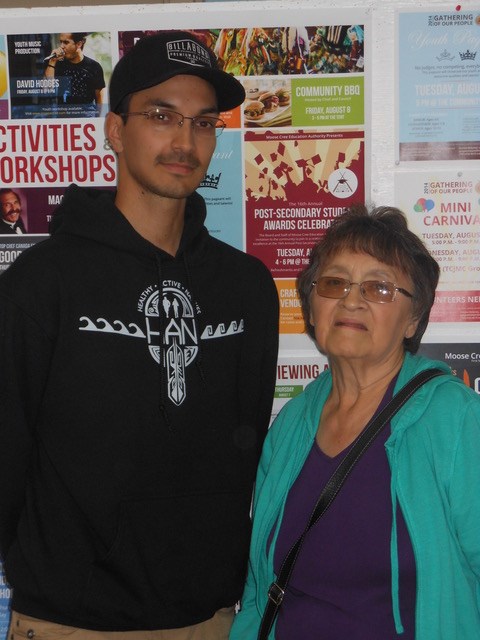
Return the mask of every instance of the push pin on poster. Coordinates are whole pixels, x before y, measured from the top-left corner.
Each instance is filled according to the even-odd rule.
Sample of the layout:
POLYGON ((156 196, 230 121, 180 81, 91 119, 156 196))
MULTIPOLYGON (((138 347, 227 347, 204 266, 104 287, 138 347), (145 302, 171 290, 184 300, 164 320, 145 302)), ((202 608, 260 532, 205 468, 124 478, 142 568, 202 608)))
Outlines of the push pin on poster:
POLYGON ((456 7, 456 11, 460 11, 461 9, 461 5, 457 5, 456 7))

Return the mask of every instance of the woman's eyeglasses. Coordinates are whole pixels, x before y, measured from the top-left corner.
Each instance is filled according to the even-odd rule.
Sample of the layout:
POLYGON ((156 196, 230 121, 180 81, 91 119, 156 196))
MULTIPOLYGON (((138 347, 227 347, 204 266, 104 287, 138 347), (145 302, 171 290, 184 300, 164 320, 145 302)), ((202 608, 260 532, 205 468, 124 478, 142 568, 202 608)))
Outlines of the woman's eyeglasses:
POLYGON ((346 297, 350 292, 352 285, 359 285, 361 296, 367 301, 377 303, 389 303, 395 300, 397 291, 412 299, 413 295, 404 289, 391 282, 369 280, 357 283, 342 278, 329 276, 323 276, 312 282, 312 286, 315 286, 316 293, 320 296, 335 299, 341 299, 346 297))
POLYGON ((144 116, 156 131, 168 130, 177 126, 182 127, 185 120, 190 120, 192 128, 196 135, 204 137, 218 137, 222 132, 226 125, 222 119, 216 117, 201 115, 193 117, 188 117, 174 111, 156 107, 147 111, 122 113, 118 114, 123 117, 132 116, 144 116))

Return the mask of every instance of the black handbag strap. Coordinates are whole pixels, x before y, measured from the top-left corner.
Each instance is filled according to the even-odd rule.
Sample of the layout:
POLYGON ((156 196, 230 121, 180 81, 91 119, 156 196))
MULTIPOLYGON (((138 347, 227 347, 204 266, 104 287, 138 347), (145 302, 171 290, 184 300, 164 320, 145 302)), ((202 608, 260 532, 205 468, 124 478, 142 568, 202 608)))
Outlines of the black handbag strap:
POLYGON ((409 381, 369 423, 355 441, 352 447, 328 480, 322 491, 310 516, 307 526, 290 549, 283 562, 276 581, 271 584, 268 593, 268 598, 258 635, 257 640, 267 640, 270 631, 283 599, 286 587, 306 535, 311 528, 328 509, 339 492, 355 465, 376 437, 395 414, 420 387, 431 379, 445 373, 443 370, 433 368, 422 371, 409 381))

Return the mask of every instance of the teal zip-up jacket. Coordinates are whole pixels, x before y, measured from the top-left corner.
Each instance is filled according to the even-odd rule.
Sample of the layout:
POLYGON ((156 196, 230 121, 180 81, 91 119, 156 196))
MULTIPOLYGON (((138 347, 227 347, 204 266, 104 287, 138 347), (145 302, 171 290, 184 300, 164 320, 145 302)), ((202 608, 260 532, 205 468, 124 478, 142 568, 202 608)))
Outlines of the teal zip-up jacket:
MULTIPOLYGON (((449 375, 437 377, 419 389, 391 421, 392 432, 386 443, 386 452, 391 470, 392 511, 395 516, 397 500, 400 505, 406 522, 415 556, 417 576, 416 611, 416 640, 480 640, 480 397, 459 379, 449 373, 449 368, 443 363, 407 353, 396 384, 396 392, 421 370, 434 367, 443 368, 449 375)), ((265 441, 257 475, 253 514, 253 526, 248 575, 241 607, 231 631, 230 640, 256 640, 270 585, 274 579, 273 560, 275 546, 288 492, 299 473, 312 446, 323 407, 332 386, 331 372, 327 370, 305 388, 303 393, 286 404, 273 424, 265 441), (267 557, 265 544, 274 526, 275 532, 267 557)), ((392 587, 392 607, 397 633, 402 633, 398 586, 398 563, 396 543, 396 523, 393 517, 391 544, 392 587)), ((268 640, 275 638, 273 629, 268 640)))

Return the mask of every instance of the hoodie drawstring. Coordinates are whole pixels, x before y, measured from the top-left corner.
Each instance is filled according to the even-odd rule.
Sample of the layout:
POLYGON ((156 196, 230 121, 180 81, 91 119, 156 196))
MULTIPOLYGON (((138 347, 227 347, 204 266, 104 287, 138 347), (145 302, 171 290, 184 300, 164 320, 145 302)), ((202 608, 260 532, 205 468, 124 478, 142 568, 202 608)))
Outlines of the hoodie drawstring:
POLYGON ((173 431, 173 427, 171 419, 167 410, 166 390, 164 382, 164 365, 165 351, 164 347, 165 325, 165 317, 162 304, 163 296, 163 285, 162 262, 159 256, 157 254, 156 258, 158 285, 158 306, 159 328, 159 374, 160 394, 159 409, 165 420, 169 431, 173 431))
POLYGON ((203 363, 201 343, 201 337, 198 324, 195 306, 195 298, 192 285, 191 275, 186 253, 183 253, 183 261, 186 274, 187 284, 192 300, 193 314, 193 320, 195 327, 195 332, 197 336, 198 343, 197 344, 198 351, 195 360, 195 365, 199 374, 202 383, 206 386, 206 380, 203 369, 203 363))

